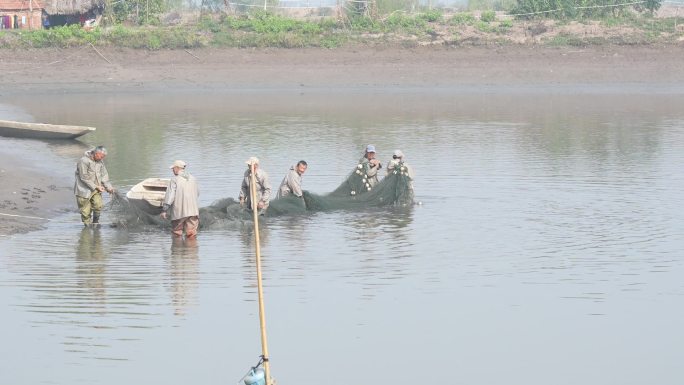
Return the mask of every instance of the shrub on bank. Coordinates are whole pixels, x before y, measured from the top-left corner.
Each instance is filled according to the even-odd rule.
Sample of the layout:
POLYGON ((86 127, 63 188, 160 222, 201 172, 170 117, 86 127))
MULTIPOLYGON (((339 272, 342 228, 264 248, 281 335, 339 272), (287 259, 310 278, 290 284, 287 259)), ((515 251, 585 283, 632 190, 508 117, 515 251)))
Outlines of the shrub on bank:
POLYGON ((574 0, 517 0, 517 4, 510 9, 510 13, 516 15, 521 19, 537 19, 541 18, 564 19, 592 19, 612 17, 629 17, 630 14, 637 13, 645 13, 652 14, 661 7, 662 0, 646 0, 643 2, 607 2, 604 0, 583 0, 579 3, 574 0))

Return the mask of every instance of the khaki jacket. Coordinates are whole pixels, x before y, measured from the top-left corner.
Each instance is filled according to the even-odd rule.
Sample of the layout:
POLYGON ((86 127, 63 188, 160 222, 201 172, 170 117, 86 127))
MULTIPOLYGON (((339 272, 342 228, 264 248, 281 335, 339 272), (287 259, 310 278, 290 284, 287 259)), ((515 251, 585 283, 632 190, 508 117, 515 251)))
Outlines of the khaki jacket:
POLYGON ((95 161, 92 157, 91 151, 87 151, 82 158, 78 161, 75 173, 75 178, 74 193, 77 197, 90 198, 99 186, 101 186, 108 190, 112 188, 106 168, 102 161, 95 161))
MULTIPOLYGON (((271 194, 271 185, 269 179, 268 174, 260 168, 258 168, 255 175, 256 185, 257 201, 264 203, 264 209, 268 207, 271 194)), ((243 200, 247 203, 247 207, 251 208, 250 190, 251 173, 249 169, 245 171, 238 199, 243 200)))
POLYGON ((175 220, 199 215, 198 201, 199 191, 195 177, 185 171, 173 177, 169 183, 164 200, 164 207, 169 209, 170 219, 175 220))
POLYGON ((373 187, 378 184, 379 180, 377 175, 380 168, 382 168, 382 164, 379 162, 377 167, 372 167, 368 159, 365 156, 360 159, 359 163, 363 166, 363 171, 367 176, 367 180, 371 187, 373 187))
POLYGON ((285 197, 291 194, 295 195, 297 197, 303 197, 302 186, 302 175, 299 174, 296 169, 296 164, 290 168, 290 170, 284 178, 281 183, 278 191, 277 198, 285 197))
POLYGON ((405 162, 402 162, 398 160, 393 159, 388 162, 386 171, 388 175, 394 171, 396 167, 400 165, 406 167, 406 172, 407 172, 410 179, 413 180, 414 178, 414 173, 412 167, 405 162))

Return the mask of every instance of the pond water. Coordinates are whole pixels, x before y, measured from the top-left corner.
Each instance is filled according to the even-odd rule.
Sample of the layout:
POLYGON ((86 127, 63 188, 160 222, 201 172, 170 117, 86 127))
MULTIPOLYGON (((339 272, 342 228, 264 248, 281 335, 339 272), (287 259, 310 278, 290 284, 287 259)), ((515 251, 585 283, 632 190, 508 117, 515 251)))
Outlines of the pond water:
MULTIPOLYGON (((432 92, 407 89, 398 91, 288 92, 249 90, 240 93, 194 92, 159 94, 80 94, 18 96, 0 103, 11 104, 13 113, 45 121, 97 126, 98 130, 76 142, 60 143, 0 138, 0 145, 42 150, 28 158, 71 185, 75 162, 86 148, 102 143, 110 149, 106 162, 115 186, 124 191, 145 177, 168 177, 173 159, 184 159, 200 183, 202 207, 224 197, 237 197, 245 159, 256 154, 276 185, 299 158, 309 162, 303 188, 320 194, 334 190, 354 167, 367 143, 375 144, 384 163, 399 147, 415 170, 416 206, 409 210, 371 209, 268 218, 261 230, 266 312, 272 373, 279 384, 541 384, 681 384, 684 310, 684 193, 684 95, 658 92, 624 95, 609 90, 517 93, 508 89, 478 93, 444 89, 432 92)), ((0 306, 3 310, 0 379, 1 384, 236 384, 261 353, 255 279, 253 232, 247 225, 203 231, 195 242, 174 241, 165 229, 82 228, 75 210, 51 221, 44 230, 0 239, 0 306)))

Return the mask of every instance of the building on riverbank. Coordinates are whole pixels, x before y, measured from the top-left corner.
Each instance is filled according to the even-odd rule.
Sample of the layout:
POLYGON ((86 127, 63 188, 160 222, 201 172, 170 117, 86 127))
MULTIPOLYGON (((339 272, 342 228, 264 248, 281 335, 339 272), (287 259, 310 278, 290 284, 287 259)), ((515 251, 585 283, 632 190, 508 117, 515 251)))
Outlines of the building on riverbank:
POLYGON ((81 26, 92 26, 102 13, 104 5, 98 0, 77 0, 73 1, 65 0, 0 0, 0 29, 40 29, 58 26, 77 24, 81 26))
POLYGON ((42 2, 38 0, 0 0, 0 29, 39 29, 43 28, 44 12, 45 9, 42 2))

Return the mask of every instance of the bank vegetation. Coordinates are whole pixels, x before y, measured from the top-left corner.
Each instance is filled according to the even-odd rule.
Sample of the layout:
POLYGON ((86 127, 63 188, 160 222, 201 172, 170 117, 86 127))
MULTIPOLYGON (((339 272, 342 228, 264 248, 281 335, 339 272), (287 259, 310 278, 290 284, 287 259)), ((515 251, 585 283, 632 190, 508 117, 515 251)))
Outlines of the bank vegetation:
POLYGON ((14 49, 53 47, 65 48, 85 45, 126 47, 152 50, 165 49, 188 49, 204 47, 273 47, 290 48, 317 47, 333 49, 344 46, 392 46, 407 47, 430 46, 547 45, 555 46, 684 44, 684 4, 674 12, 662 12, 660 0, 621 3, 617 0, 518 0, 513 2, 481 3, 471 3, 470 9, 438 9, 426 6, 398 7, 382 6, 391 3, 373 2, 373 7, 347 8, 328 14, 286 15, 274 8, 273 12, 252 8, 227 11, 218 6, 212 10, 203 9, 192 12, 180 12, 166 9, 161 1, 154 2, 154 13, 136 14, 133 8, 114 8, 102 24, 94 28, 85 29, 77 24, 37 30, 0 30, 0 47, 14 49))

